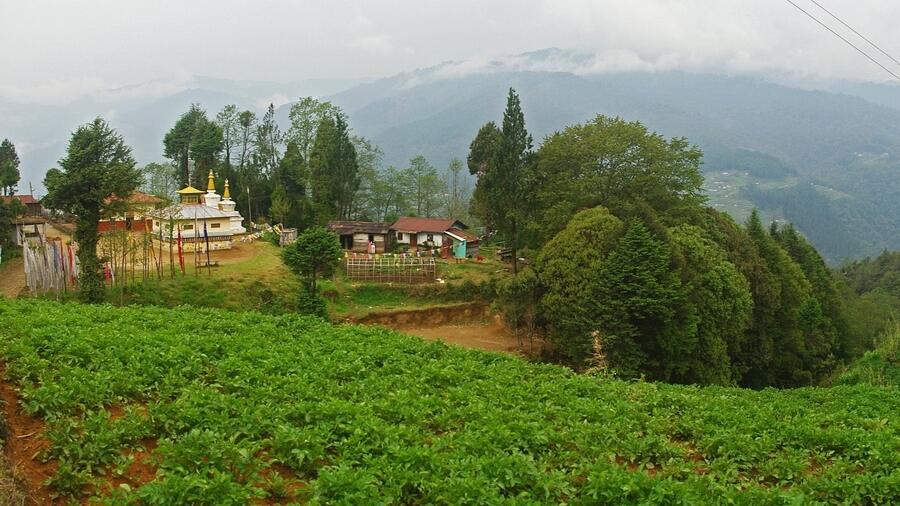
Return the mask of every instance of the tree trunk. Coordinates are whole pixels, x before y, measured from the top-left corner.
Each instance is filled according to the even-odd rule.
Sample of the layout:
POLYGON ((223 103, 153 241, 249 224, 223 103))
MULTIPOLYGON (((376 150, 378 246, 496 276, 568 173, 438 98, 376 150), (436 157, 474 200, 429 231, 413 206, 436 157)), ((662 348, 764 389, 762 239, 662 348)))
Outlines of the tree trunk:
POLYGON ((513 273, 515 276, 518 272, 517 237, 517 227, 514 219, 511 223, 511 248, 513 264, 513 273))
POLYGON ((104 297, 102 266, 96 253, 98 237, 98 228, 99 212, 84 212, 79 217, 74 235, 74 238, 78 245, 77 255, 80 263, 79 290, 79 296, 82 301, 88 303, 99 303, 103 301, 104 297))

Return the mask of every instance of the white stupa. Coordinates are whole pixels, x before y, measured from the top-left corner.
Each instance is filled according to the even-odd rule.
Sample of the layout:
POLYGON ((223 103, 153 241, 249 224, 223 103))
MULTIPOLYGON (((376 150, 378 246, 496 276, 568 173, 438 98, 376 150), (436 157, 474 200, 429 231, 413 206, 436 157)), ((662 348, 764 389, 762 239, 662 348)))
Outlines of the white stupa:
POLYGON ((232 234, 244 234, 246 231, 242 224, 243 223, 243 219, 241 215, 236 209, 236 203, 231 198, 228 178, 226 179, 224 184, 223 199, 218 203, 219 209, 229 216, 232 234))

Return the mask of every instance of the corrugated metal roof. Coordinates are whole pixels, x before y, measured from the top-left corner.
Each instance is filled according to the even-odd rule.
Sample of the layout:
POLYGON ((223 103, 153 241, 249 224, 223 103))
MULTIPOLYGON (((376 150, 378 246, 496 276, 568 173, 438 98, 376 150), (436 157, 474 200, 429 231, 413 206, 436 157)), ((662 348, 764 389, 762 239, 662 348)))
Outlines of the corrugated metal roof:
POLYGON ((39 204, 39 201, 31 195, 15 195, 11 196, 0 196, 4 203, 10 203, 13 199, 17 200, 24 205, 33 204, 39 204))
POLYGON ((457 228, 451 228, 446 231, 451 234, 459 237, 466 241, 471 243, 478 242, 478 237, 475 235, 457 228))
POLYGON ((387 234, 390 230, 390 223, 384 222, 350 221, 330 221, 326 227, 339 235, 358 233, 373 234, 387 234))
POLYGON ((451 228, 468 228, 463 223, 451 218, 431 218, 409 217, 401 217, 390 227, 397 232, 422 232, 441 233, 446 231, 451 228))
POLYGON ((170 217, 179 220, 211 219, 220 218, 228 218, 229 214, 219 209, 204 205, 196 205, 178 205, 151 212, 150 214, 161 219, 169 219, 170 217))

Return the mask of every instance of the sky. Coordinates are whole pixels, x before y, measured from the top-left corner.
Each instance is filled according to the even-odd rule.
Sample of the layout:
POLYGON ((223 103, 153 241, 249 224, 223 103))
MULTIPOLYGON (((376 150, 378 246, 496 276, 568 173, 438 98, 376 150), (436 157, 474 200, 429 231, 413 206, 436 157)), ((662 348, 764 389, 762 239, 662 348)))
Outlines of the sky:
MULTIPOLYGON (((622 70, 673 70, 758 74, 800 80, 842 79, 884 81, 891 77, 783 0, 329 0, 55 0, 0 0, 0 98, 22 102, 61 103, 106 89, 149 81, 173 82, 196 75, 245 80, 282 82, 314 78, 376 78, 448 61, 481 62, 548 47, 571 49, 597 55, 587 68, 557 68, 595 73, 622 70)), ((900 33, 896 29, 900 3, 892 0, 817 0, 892 54, 900 56, 900 33)), ((809 0, 793 0, 833 26, 847 32, 809 0)))

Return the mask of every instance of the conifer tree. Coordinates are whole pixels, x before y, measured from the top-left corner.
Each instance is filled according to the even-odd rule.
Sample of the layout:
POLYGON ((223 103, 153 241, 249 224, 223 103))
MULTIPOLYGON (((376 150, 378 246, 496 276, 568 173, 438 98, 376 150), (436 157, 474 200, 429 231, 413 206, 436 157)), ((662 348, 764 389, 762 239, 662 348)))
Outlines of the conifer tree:
POLYGON ((44 184, 48 192, 43 201, 47 207, 67 212, 77 216, 74 238, 78 245, 78 257, 80 265, 79 290, 81 299, 86 302, 101 302, 103 298, 103 281, 100 261, 97 256, 98 222, 114 204, 110 196, 126 197, 138 187, 141 177, 131 153, 131 148, 126 145, 122 137, 99 117, 92 122, 80 127, 73 133, 68 145, 66 157, 59 161, 61 169, 51 169, 45 177, 44 184))
POLYGON ((348 126, 343 117, 339 115, 335 117, 324 117, 316 130, 316 139, 310 155, 309 166, 310 167, 312 198, 318 222, 323 224, 332 219, 346 220, 350 218, 355 196, 360 184, 360 180, 356 152, 349 135, 348 126))
POLYGON ((666 371, 671 370, 672 362, 686 359, 684 354, 689 345, 689 337, 678 321, 676 309, 683 301, 684 296, 680 280, 672 268, 670 252, 665 244, 654 238, 642 222, 635 220, 629 224, 622 238, 601 267, 595 297, 595 304, 600 307, 601 334, 609 361, 623 376, 635 376, 644 370, 656 379, 669 379, 666 371))
POLYGON ((532 137, 527 132, 519 98, 515 91, 510 87, 502 125, 498 134, 491 122, 483 127, 470 148, 469 163, 470 169, 477 172, 476 196, 478 204, 475 210, 486 215, 486 221, 505 238, 512 253, 514 275, 518 270, 518 250, 522 247, 523 231, 531 214, 535 191, 531 173, 534 155, 532 137))
POLYGON ((13 195, 20 179, 20 174, 18 169, 20 161, 13 143, 5 138, 0 145, 0 194, 7 195, 13 195))

